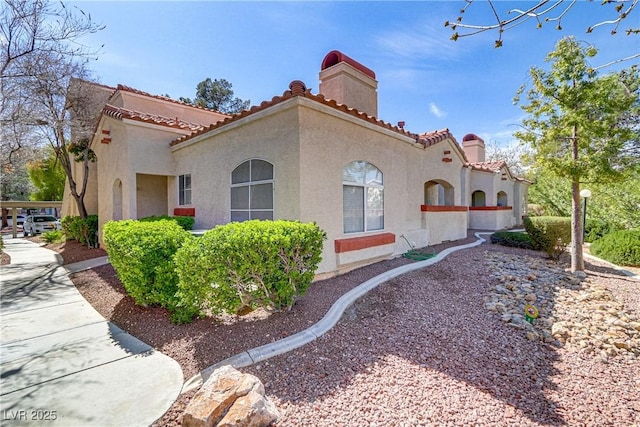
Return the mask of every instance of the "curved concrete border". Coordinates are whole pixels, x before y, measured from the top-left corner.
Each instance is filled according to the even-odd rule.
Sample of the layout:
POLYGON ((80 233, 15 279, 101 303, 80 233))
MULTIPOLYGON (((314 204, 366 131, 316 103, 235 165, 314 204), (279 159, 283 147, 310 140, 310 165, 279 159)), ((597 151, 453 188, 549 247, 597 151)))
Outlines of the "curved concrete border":
POLYGON ((477 232, 473 234, 479 239, 475 242, 445 249, 435 257, 426 260, 404 265, 383 273, 364 282, 351 290, 338 299, 319 322, 304 330, 285 338, 259 347, 247 350, 208 367, 185 382, 181 393, 187 392, 201 386, 214 371, 221 366, 230 365, 235 368, 246 367, 298 348, 320 337, 334 327, 347 309, 358 299, 381 284, 400 275, 435 264, 453 252, 477 246, 487 241, 479 234, 491 234, 492 232, 477 232))

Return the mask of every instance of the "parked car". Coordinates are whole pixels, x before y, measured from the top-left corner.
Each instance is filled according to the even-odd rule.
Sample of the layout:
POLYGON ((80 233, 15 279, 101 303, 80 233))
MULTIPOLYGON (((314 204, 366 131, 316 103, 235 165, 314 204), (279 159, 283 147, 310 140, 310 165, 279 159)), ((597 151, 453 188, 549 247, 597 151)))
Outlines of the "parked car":
MULTIPOLYGON (((17 226, 21 226, 23 225, 26 218, 26 216, 24 215, 18 214, 17 217, 17 226)), ((7 223, 10 228, 13 224, 13 219, 12 215, 8 215, 7 218, 7 223)))
POLYGON ((24 236, 34 235, 49 231, 57 230, 61 230, 62 228, 60 221, 54 217, 49 215, 30 215, 26 217, 24 224, 24 236))

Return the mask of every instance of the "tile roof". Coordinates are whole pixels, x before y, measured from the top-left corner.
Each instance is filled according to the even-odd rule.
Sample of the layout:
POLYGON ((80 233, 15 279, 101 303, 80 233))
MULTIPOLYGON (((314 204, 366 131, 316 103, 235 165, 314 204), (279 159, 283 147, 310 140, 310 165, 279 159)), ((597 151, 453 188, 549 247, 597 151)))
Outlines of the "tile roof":
POLYGON ((119 84, 117 86, 117 90, 122 91, 128 92, 140 95, 181 105, 187 107, 215 113, 227 116, 226 114, 219 112, 215 110, 199 106, 187 103, 164 96, 154 95, 125 85, 119 84))
POLYGON ((500 171, 504 167, 508 168, 505 161, 501 160, 502 161, 484 162, 480 162, 470 163, 470 166, 475 170, 489 172, 493 172, 500 171))
POLYGON ((293 81, 290 85, 290 90, 285 91, 281 96, 275 96, 269 101, 264 101, 259 105, 252 106, 249 110, 245 110, 240 113, 226 118, 218 122, 205 127, 190 134, 179 138, 171 142, 171 146, 177 145, 210 131, 221 127, 268 108, 284 102, 297 96, 301 96, 305 98, 341 111, 368 122, 393 131, 399 134, 413 138, 426 147, 432 145, 449 137, 453 139, 451 133, 446 129, 435 133, 419 135, 406 131, 402 128, 383 121, 358 110, 339 103, 332 99, 327 99, 321 94, 312 94, 301 81, 293 81))
POLYGON ((120 107, 116 107, 106 103, 102 110, 102 113, 108 116, 121 120, 126 118, 132 120, 159 125, 178 129, 187 130, 194 132, 203 129, 204 125, 187 122, 176 118, 169 118, 157 115, 140 112, 120 107))

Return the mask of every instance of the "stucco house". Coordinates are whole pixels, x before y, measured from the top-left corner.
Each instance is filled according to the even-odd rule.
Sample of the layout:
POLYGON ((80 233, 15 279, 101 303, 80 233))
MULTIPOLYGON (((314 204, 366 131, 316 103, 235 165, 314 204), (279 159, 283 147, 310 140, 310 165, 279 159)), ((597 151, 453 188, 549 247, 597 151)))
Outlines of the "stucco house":
MULTIPOLYGON (((473 134, 465 135, 461 146, 447 129, 423 133, 405 131, 403 122, 395 125, 377 119, 377 84, 375 72, 337 50, 325 55, 319 75, 319 94, 312 94, 301 81, 293 81, 284 93, 236 115, 228 116, 123 86, 113 87, 91 136, 97 157, 86 202, 89 211, 99 214, 100 230, 106 221, 164 214, 194 216, 196 229, 207 229, 226 222, 253 219, 285 219, 316 222, 328 235, 318 275, 331 275, 406 252, 410 243, 418 247, 466 237, 468 228, 499 229, 519 224, 526 205, 528 182, 512 175, 505 162, 484 162, 484 141, 473 134)), ((62 214, 74 214, 74 203, 66 194, 62 214)))

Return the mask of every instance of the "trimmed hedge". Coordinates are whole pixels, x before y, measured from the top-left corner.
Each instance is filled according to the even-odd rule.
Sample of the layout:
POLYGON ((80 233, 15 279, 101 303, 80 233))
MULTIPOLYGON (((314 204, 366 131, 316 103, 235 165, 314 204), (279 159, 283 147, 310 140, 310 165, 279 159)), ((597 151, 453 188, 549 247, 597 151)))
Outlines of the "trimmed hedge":
POLYGON ((553 217, 549 216, 533 217, 526 216, 523 221, 526 230, 532 241, 534 249, 544 251, 552 259, 557 260, 571 241, 571 218, 565 217, 553 217))
POLYGON ((179 225, 185 230, 188 231, 192 230, 195 220, 192 216, 173 216, 163 215, 161 216, 152 216, 141 218, 140 217, 139 221, 144 222, 149 222, 165 220, 170 220, 175 221, 179 225))
POLYGON ((98 215, 89 215, 84 219, 79 216, 66 216, 61 221, 62 229, 67 238, 68 239, 75 240, 83 245, 91 247, 97 247, 98 243, 98 215))
POLYGON ((493 244, 499 244, 504 246, 521 248, 528 249, 534 249, 533 243, 529 235, 525 233, 519 232, 498 231, 490 236, 490 239, 493 244))
POLYGON ((292 306, 297 296, 304 294, 312 281, 321 257, 325 233, 313 223, 302 223, 295 221, 266 221, 255 220, 225 224, 208 231, 203 236, 186 242, 175 255, 176 268, 179 278, 177 295, 180 299, 180 321, 189 321, 195 316, 200 316, 209 311, 215 314, 223 312, 234 313, 245 307, 265 307, 276 310, 292 306))
POLYGON ((134 220, 125 220, 105 223, 103 235, 109 259, 124 287, 137 304, 145 306, 155 304, 161 305, 174 313, 178 304, 178 300, 176 296, 178 277, 174 267, 173 256, 183 244, 194 238, 191 234, 180 227, 175 221, 167 220, 162 220, 150 222, 142 222, 134 220))
POLYGON ((632 230, 621 230, 613 232, 592 243, 590 250, 592 254, 618 265, 635 266, 640 266, 640 229, 632 230))

